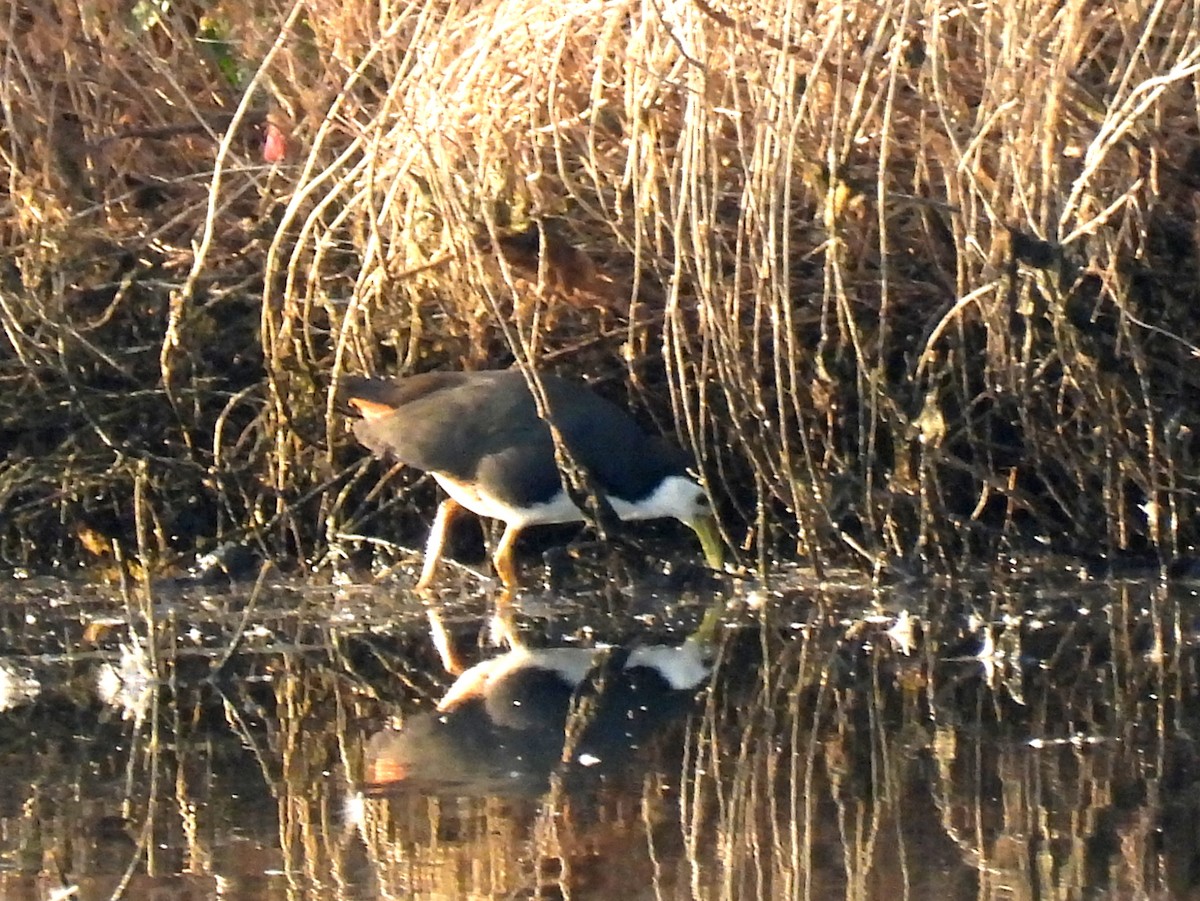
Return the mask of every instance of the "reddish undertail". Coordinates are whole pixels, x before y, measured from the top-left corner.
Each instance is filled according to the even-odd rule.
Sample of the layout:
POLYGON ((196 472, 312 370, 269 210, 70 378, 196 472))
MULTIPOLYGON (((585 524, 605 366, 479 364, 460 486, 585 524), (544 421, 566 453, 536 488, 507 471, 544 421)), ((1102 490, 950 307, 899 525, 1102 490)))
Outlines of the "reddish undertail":
POLYGON ((386 404, 358 397, 350 397, 347 402, 356 409, 363 419, 368 421, 377 420, 395 412, 395 408, 386 404))

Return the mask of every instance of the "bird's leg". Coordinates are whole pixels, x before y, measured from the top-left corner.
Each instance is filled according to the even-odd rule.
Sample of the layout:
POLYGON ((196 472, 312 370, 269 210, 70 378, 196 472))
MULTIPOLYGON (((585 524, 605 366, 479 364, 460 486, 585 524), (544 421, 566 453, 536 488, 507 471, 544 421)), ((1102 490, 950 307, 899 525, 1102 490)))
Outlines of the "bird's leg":
POLYGON ((517 577, 516 568, 512 558, 516 540, 522 530, 521 526, 508 523, 493 555, 493 562, 504 589, 503 596, 505 600, 511 600, 512 593, 517 586, 517 577))
POLYGON ((434 647, 438 654, 447 673, 457 676, 462 674, 466 668, 462 663, 453 648, 452 639, 442 620, 440 613, 433 605, 427 607, 427 616, 430 626, 430 634, 434 647))
POLYGON ((486 638, 487 644, 493 647, 501 647, 505 646, 510 650, 514 650, 521 646, 521 642, 515 619, 515 611, 511 601, 511 593, 509 589, 504 589, 497 599, 496 612, 489 618, 486 638))
POLYGON ((489 643, 495 647, 507 642, 511 648, 515 647, 514 640, 516 633, 512 600, 517 584, 516 568, 512 558, 516 540, 521 531, 521 526, 508 523, 493 555, 493 563, 502 584, 502 588, 496 598, 496 611, 489 623, 489 643))
POLYGON ((442 553, 448 528, 453 519, 465 509, 455 499, 447 498, 439 506, 425 548, 423 565, 420 577, 416 585, 416 590, 425 591, 431 583, 442 553))

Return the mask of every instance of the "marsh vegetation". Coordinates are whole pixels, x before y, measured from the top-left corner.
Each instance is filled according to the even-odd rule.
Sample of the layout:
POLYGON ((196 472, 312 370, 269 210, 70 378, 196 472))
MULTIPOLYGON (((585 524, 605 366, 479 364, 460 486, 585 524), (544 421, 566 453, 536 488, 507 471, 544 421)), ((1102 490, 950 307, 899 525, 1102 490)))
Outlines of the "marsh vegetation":
POLYGON ((1200 176, 1194 81, 1200 61, 1198 13, 1187 3, 1015 5, 613 3, 377 4, 354 2, 117 3, 11 5, 4 18, 3 282, 0 414, 0 557, 15 567, 72 561, 119 540, 155 565, 229 540, 258 547, 270 558, 319 560, 341 534, 411 535, 432 492, 359 463, 329 390, 343 372, 530 366, 581 377, 689 447, 721 506, 727 536, 748 562, 912 559, 946 572, 1028 547, 1170 560, 1190 553, 1196 539, 1197 329, 1194 195, 1200 176), (147 519, 140 546, 131 507, 138 493, 147 519))

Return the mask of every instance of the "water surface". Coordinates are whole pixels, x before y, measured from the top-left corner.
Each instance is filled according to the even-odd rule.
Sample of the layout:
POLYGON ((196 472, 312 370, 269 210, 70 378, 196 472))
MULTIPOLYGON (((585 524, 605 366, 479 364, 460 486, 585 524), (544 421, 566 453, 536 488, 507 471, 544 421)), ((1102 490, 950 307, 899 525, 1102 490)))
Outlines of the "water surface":
POLYGON ((770 588, 732 581, 703 596, 631 591, 607 598, 529 593, 517 602, 515 646, 489 646, 482 595, 442 606, 440 635, 421 604, 396 585, 271 584, 220 589, 156 585, 151 595, 31 579, 4 583, 0 629, 0 898, 372 899, 377 898, 994 898, 1187 896, 1199 883, 1195 585, 1158 580, 1085 581, 1069 566, 984 574, 963 587, 928 584, 872 589, 853 578, 821 585, 797 571, 770 588), (647 664, 658 654, 678 664, 677 685, 662 681, 647 664), (581 683, 573 691, 534 677, 545 670, 569 672, 581 683), (710 640, 693 635, 707 610, 722 617, 710 640))

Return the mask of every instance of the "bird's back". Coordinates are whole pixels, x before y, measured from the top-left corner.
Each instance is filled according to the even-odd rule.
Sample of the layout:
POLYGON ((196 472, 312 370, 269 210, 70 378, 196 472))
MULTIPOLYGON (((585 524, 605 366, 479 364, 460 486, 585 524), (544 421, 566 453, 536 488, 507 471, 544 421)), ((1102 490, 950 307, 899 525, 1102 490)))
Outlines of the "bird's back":
MULTIPOLYGON (((342 395, 362 412, 374 410, 353 427, 358 440, 374 451, 425 471, 445 474, 457 480, 483 483, 489 492, 505 502, 521 505, 540 503, 555 495, 561 486, 551 435, 519 370, 471 372, 435 372, 395 379, 345 378, 342 395)), ((685 473, 684 455, 661 439, 647 436, 627 413, 582 384, 550 375, 541 375, 551 416, 577 463, 587 469, 604 493, 635 501, 651 493, 666 475, 685 473)))

